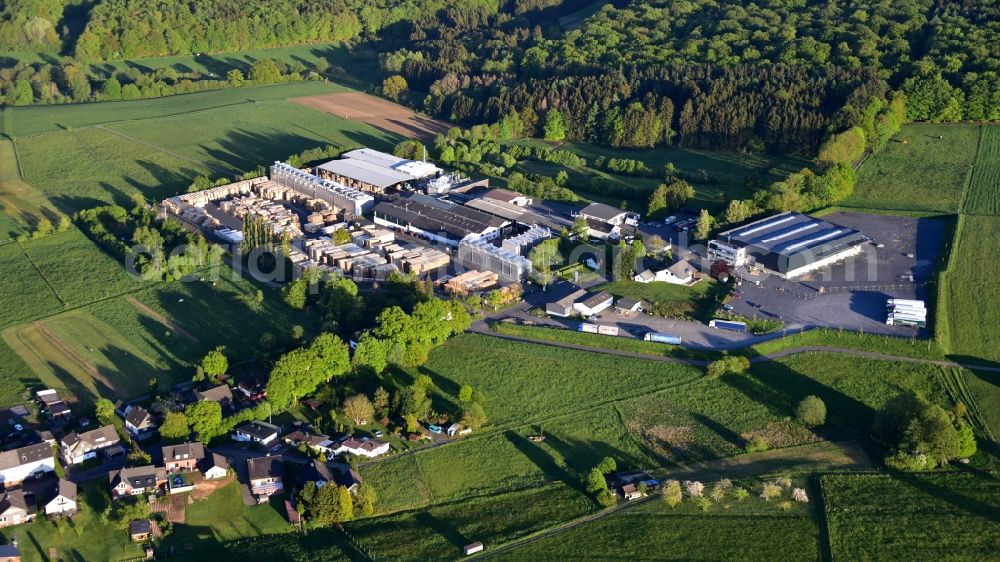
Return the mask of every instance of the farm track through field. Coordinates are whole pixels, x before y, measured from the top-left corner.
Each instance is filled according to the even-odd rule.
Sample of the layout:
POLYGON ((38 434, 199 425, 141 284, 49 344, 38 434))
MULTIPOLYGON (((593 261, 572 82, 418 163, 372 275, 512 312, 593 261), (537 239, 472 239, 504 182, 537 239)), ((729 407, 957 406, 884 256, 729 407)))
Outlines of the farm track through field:
POLYGON ((143 314, 148 316, 159 323, 172 331, 194 343, 198 343, 198 339, 180 325, 164 316, 135 298, 134 296, 130 296, 125 299, 143 314))
MULTIPOLYGON (((78 354, 49 329, 42 321, 37 321, 32 324, 43 338, 48 342, 59 352, 96 380, 100 380, 106 384, 109 382, 101 374, 99 370, 90 362, 78 354)), ((20 331, 17 335, 20 336, 20 331)))
POLYGON ((125 139, 129 141, 163 153, 179 160, 187 162, 200 168, 205 168, 222 175, 234 177, 234 170, 220 167, 213 164, 203 162, 190 158, 184 156, 165 148, 145 141, 102 124, 94 127, 125 139))

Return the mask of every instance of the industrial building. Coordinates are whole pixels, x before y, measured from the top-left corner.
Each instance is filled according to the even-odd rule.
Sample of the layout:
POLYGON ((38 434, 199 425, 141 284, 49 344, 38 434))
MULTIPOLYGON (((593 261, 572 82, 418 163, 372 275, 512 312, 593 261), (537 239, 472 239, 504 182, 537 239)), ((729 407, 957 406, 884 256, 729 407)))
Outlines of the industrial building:
POLYGON ((370 211, 375 206, 375 201, 372 196, 357 189, 324 179, 281 162, 276 162, 271 166, 270 173, 271 181, 293 189, 311 198, 325 201, 337 209, 343 209, 349 218, 361 215, 370 211))
POLYGON ((753 222, 747 225, 720 233, 715 240, 709 241, 708 254, 710 259, 722 261, 736 267, 746 267, 762 269, 784 278, 792 278, 852 256, 858 254, 867 238, 859 231, 796 212, 787 212, 753 222))
POLYGON ((367 148, 362 148, 343 153, 340 159, 332 160, 316 167, 315 172, 321 178, 334 181, 349 187, 379 195, 390 191, 402 189, 421 180, 429 180, 442 175, 444 170, 428 162, 408 160, 386 153, 367 148))
POLYGON ((519 282, 525 279, 532 269, 532 263, 526 258, 497 246, 487 239, 481 239, 463 240, 458 246, 458 260, 464 266, 471 269, 494 271, 498 276, 501 282, 519 282))
POLYGON ((530 251, 534 246, 543 241, 552 237, 552 233, 548 228, 539 226, 532 225, 528 230, 518 235, 503 240, 501 246, 504 249, 515 254, 527 257, 530 251))
POLYGON ((587 294, 585 289, 580 289, 556 301, 552 302, 546 304, 546 313, 553 316, 566 317, 571 316, 574 312, 574 305, 576 301, 584 297, 587 294))
POLYGON ((406 197, 397 196, 381 201, 374 208, 374 222, 379 225, 412 233, 440 243, 456 246, 463 240, 488 239, 499 237, 503 228, 509 225, 508 221, 455 203, 421 194, 412 194, 406 197))
POLYGON ((589 295, 583 299, 573 304, 573 309, 578 312, 584 317, 590 317, 595 315, 612 306, 613 302, 613 296, 603 290, 589 295))
POLYGON ((621 235, 622 228, 626 226, 637 226, 640 218, 639 214, 610 206, 602 203, 593 202, 579 211, 578 215, 586 219, 590 229, 589 236, 601 239, 615 238, 621 235))

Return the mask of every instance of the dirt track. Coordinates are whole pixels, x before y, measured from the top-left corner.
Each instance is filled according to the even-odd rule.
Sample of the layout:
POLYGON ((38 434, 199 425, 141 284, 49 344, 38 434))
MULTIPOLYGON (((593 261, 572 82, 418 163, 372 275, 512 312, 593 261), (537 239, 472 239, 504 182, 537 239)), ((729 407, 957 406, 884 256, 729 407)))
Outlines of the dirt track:
POLYGON ((193 335, 181 326, 131 296, 127 298, 128 302, 146 316, 148 316, 173 332, 187 339, 192 342, 196 343, 199 341, 193 335))
POLYGON ((373 96, 357 92, 348 92, 293 98, 293 102, 347 119, 365 122, 381 129, 397 133, 406 137, 427 141, 449 129, 451 125, 416 112, 404 106, 373 96))

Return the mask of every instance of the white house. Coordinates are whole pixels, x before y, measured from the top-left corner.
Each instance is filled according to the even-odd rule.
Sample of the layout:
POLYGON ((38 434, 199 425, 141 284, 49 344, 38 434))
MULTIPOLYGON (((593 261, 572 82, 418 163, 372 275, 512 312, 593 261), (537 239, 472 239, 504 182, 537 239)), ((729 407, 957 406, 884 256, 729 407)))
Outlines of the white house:
POLYGON ((233 440, 241 442, 254 442, 264 445, 268 445, 278 438, 280 431, 280 427, 261 421, 253 421, 237 427, 232 436, 233 440))
POLYGON ((595 315, 612 306, 613 302, 613 296, 606 292, 602 291, 590 295, 586 298, 573 304, 573 309, 578 312, 584 317, 590 317, 595 315))
POLYGON ((59 479, 55 492, 55 496, 45 504, 45 515, 72 515, 76 513, 77 507, 77 485, 70 481, 63 479, 59 479))
POLYGON ((63 457, 68 464, 77 464, 96 457, 101 449, 110 448, 120 443, 119 436, 113 425, 107 425, 97 429, 82 433, 70 433, 64 436, 60 442, 63 457))
POLYGON ((648 269, 634 276, 634 281, 644 283, 659 281, 675 284, 684 285, 690 284, 695 280, 694 276, 697 271, 695 267, 685 260, 681 260, 664 269, 654 272, 648 269))
POLYGON ((217 479, 226 477, 228 473, 228 463, 225 457, 217 453, 210 453, 198 462, 198 468, 205 479, 217 479))
POLYGON ((360 439, 348 438, 342 442, 334 451, 335 455, 345 454, 344 453, 373 458, 389 452, 390 448, 390 444, 377 440, 364 438, 360 439))
POLYGON ((126 429, 136 438, 141 438, 146 436, 156 428, 156 425, 151 414, 146 410, 139 406, 130 406, 124 410, 125 414, 124 420, 126 429))
POLYGON ((40 443, 0 453, 0 482, 5 486, 16 484, 32 477, 38 477, 55 470, 55 461, 51 445, 44 443, 40 443))

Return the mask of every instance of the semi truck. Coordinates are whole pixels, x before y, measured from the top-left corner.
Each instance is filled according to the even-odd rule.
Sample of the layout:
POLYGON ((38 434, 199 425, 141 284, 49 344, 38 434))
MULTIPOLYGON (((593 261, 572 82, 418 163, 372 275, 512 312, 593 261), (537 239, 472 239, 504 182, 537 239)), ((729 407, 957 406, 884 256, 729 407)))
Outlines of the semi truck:
POLYGON ((745 333, 747 329, 746 323, 742 322, 717 319, 714 319, 709 322, 709 327, 745 333))
POLYGON ((644 336, 644 340, 647 341, 663 343, 677 345, 681 344, 681 338, 677 336, 655 332, 647 332, 644 336))

